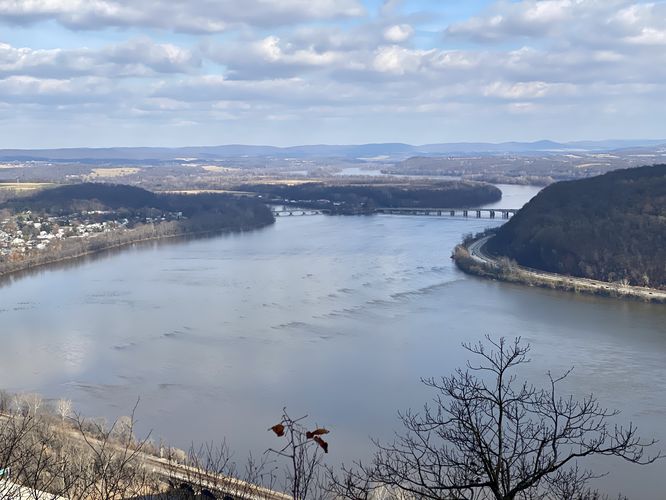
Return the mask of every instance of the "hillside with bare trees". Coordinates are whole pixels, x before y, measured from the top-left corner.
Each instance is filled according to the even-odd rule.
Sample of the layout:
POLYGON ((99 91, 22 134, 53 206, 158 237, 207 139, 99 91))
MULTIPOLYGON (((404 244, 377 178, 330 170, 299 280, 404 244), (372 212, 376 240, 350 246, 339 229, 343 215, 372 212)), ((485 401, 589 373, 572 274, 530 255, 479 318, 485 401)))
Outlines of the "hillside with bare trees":
POLYGON ((666 245, 666 164, 616 171, 589 179, 557 183, 547 187, 501 228, 487 244, 487 249, 496 256, 506 256, 525 266, 551 272, 586 278, 657 288, 666 288, 666 268, 664 256, 666 245))

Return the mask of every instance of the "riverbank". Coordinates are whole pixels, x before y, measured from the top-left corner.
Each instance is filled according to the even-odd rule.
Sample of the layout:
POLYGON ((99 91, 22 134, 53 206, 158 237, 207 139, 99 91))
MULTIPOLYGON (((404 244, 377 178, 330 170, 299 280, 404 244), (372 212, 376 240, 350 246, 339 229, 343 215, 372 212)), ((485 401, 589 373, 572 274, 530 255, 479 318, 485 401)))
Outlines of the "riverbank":
MULTIPOLYGON (((577 394, 592 394, 623 411, 623 421, 633 421, 645 435, 666 441, 663 417, 666 413, 666 377, 662 377, 666 352, 666 308, 640 302, 592 299, 549 292, 466 277, 441 252, 450 252, 465 234, 501 224, 501 220, 424 217, 315 217, 285 217, 266 229, 218 237, 148 243, 21 278, 0 288, 3 386, 15 392, 38 392, 50 399, 68 398, 82 414, 113 420, 141 396, 136 434, 158 438, 185 451, 194 443, 227 441, 241 465, 246 452, 259 457, 267 447, 280 442, 267 431, 282 405, 335 429, 327 463, 366 459, 370 434, 388 442, 394 435, 396 409, 414 408, 430 397, 419 377, 444 375, 465 361, 460 345, 490 332, 494 337, 524 335, 534 346, 534 363, 526 365, 524 377, 540 381, 546 367, 558 371, 576 365, 571 384, 577 394), (351 414, 348 401, 363 401, 351 414)), ((659 466, 633 469, 620 465, 596 485, 615 499, 619 490, 635 499, 662 500, 659 466)), ((607 471, 611 466, 589 463, 590 469, 607 471)))
POLYGON ((556 274, 524 267, 506 258, 495 258, 487 254, 484 250, 485 243, 493 236, 485 236, 466 241, 454 248, 452 257, 458 268, 469 274, 491 279, 507 282, 577 293, 616 298, 637 300, 655 303, 666 304, 666 290, 661 290, 601 281, 556 274))
POLYGON ((23 260, 10 262, 0 262, 0 281, 34 270, 69 263, 95 255, 121 249, 138 244, 184 238, 195 238, 232 233, 257 230, 274 223, 274 218, 272 222, 249 224, 241 224, 235 227, 202 228, 198 225, 190 226, 186 224, 165 222, 160 224, 143 226, 135 229, 120 231, 110 237, 106 234, 65 246, 57 251, 46 252, 34 255, 23 260))

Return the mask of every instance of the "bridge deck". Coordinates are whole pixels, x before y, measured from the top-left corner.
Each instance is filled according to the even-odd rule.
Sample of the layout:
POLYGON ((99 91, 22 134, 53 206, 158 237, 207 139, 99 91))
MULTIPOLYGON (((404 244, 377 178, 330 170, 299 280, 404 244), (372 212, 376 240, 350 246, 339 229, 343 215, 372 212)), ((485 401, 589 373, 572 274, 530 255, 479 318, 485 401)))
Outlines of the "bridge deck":
POLYGON ((508 219, 517 213, 519 209, 507 208, 378 208, 373 211, 376 213, 399 215, 422 215, 429 216, 470 217, 481 218, 485 215, 492 219, 498 216, 504 219, 508 219))
POLYGON ((283 216, 306 216, 321 215, 330 212, 326 210, 304 209, 284 209, 282 210, 272 210, 273 214, 278 217, 283 216))
MULTIPOLYGON (((511 208, 408 208, 402 207, 398 208, 380 207, 368 211, 368 213, 380 214, 403 215, 438 216, 483 218, 484 215, 488 218, 496 218, 497 215, 505 220, 516 214, 519 209, 511 208)), ((309 216, 327 214, 332 212, 326 209, 281 208, 283 209, 272 209, 272 213, 277 217, 286 216, 309 216)))

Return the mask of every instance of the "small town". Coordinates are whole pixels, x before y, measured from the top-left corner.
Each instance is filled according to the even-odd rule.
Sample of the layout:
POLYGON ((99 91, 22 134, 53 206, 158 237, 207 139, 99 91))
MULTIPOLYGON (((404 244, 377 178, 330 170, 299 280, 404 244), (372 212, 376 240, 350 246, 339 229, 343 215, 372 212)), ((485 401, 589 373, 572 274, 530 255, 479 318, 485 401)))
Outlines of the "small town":
POLYGON ((58 248, 64 240, 77 238, 82 239, 92 238, 117 231, 126 231, 140 224, 154 224, 171 220, 178 220, 183 218, 182 213, 174 213, 166 212, 149 217, 142 214, 133 216, 123 217, 112 211, 94 210, 60 216, 48 216, 35 214, 31 211, 25 211, 0 220, 0 260, 20 260, 34 253, 58 248))

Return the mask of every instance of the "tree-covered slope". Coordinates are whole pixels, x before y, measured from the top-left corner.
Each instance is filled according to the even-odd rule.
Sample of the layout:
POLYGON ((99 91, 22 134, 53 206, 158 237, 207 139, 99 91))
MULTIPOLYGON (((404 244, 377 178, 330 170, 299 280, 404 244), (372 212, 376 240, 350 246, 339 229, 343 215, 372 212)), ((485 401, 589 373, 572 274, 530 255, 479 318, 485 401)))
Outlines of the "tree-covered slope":
POLYGON ((487 183, 460 181, 442 181, 438 182, 410 180, 371 182, 346 179, 339 181, 309 182, 295 185, 275 184, 247 184, 239 186, 238 190, 256 192, 271 198, 291 200, 304 204, 329 208, 324 202, 335 203, 350 208, 358 207, 373 208, 379 207, 432 208, 467 207, 478 206, 500 200, 503 193, 496 187, 487 183))
POLYGON ((142 209, 154 209, 172 212, 180 212, 189 217, 205 215, 225 216, 230 220, 236 220, 240 223, 246 221, 257 221, 261 224, 273 222, 273 217, 269 208, 260 200, 249 198, 241 198, 219 193, 179 194, 154 193, 134 186, 103 183, 83 183, 81 184, 64 185, 40 191, 31 195, 12 199, 0 205, 0 209, 5 208, 17 211, 28 210, 44 212, 50 214, 67 214, 87 210, 132 211, 142 209))
POLYGON ((548 271, 609 281, 627 281, 631 284, 666 288, 666 165, 616 171, 589 179, 556 183, 546 188, 500 229, 488 244, 488 250, 495 255, 503 255, 514 259, 520 264, 548 271))
POLYGON ((63 185, 39 191, 33 194, 17 198, 6 203, 7 207, 22 209, 43 209, 52 212, 59 211, 72 212, 87 202, 95 202, 101 207, 107 209, 132 208, 132 209, 149 207, 157 208, 159 204, 157 194, 138 187, 103 183, 81 183, 75 184, 63 185))

